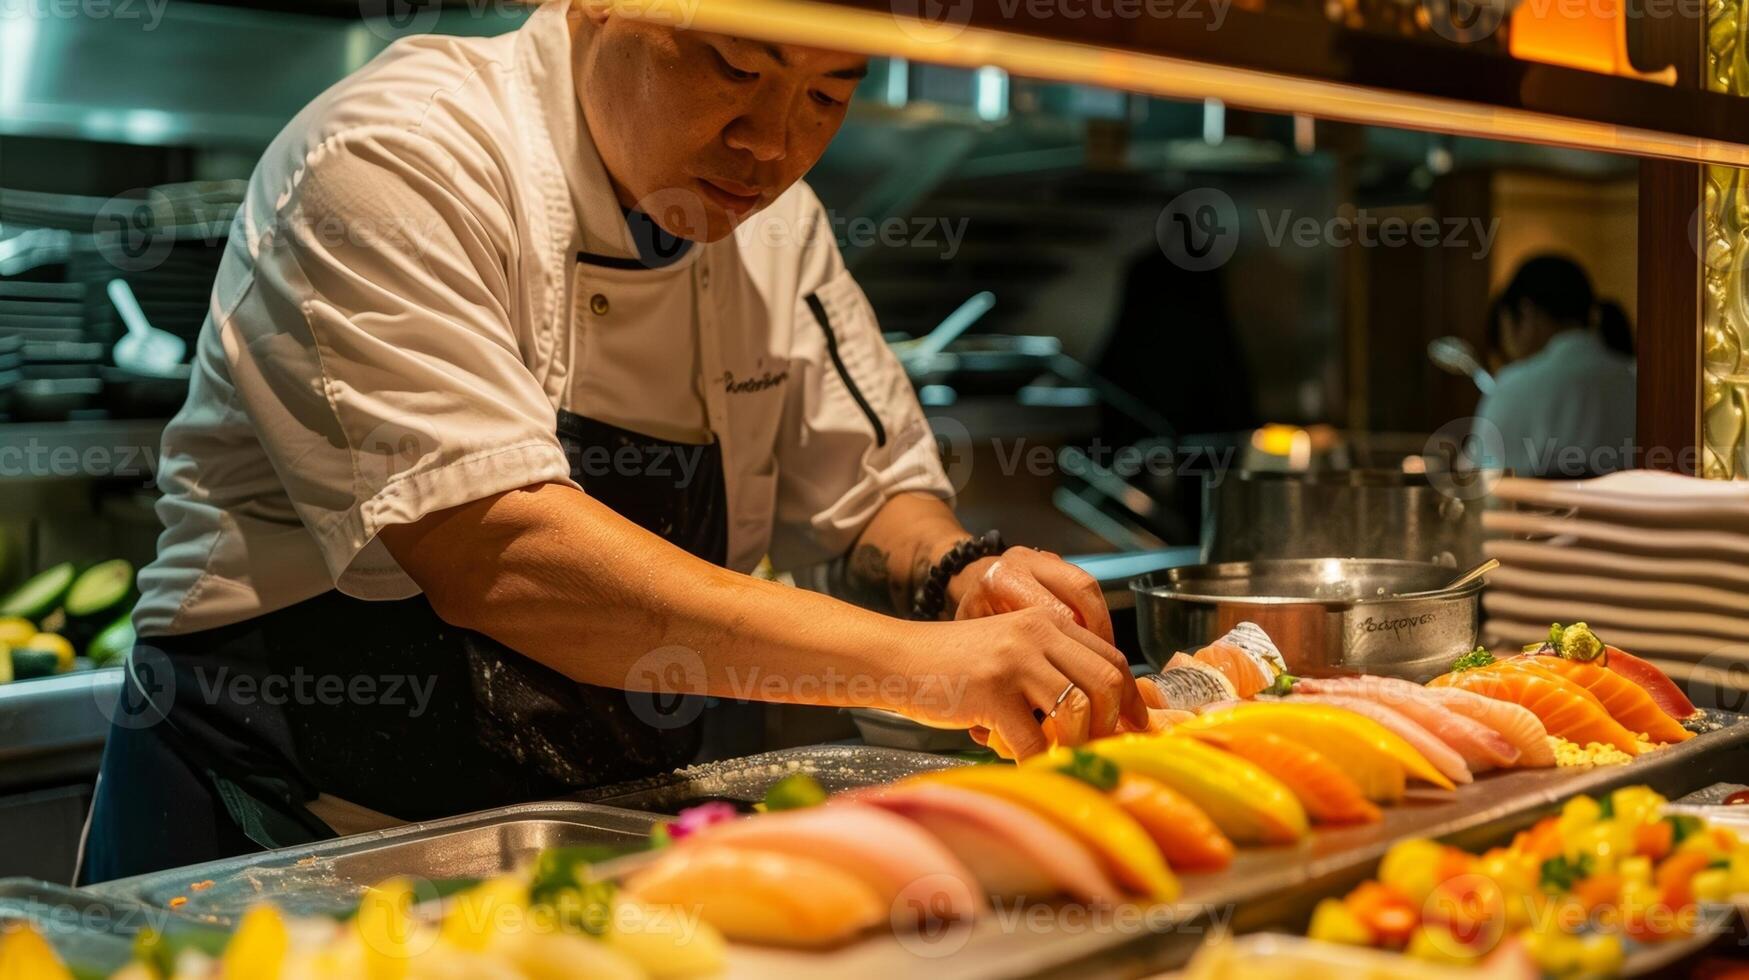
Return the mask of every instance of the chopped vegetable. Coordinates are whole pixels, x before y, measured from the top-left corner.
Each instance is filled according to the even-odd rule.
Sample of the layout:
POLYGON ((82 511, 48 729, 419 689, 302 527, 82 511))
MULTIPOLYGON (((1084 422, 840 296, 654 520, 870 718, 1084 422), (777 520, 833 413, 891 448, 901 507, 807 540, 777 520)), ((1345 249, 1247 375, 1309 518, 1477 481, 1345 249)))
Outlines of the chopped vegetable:
POLYGON ((763 797, 766 811, 778 811, 804 808, 818 805, 826 802, 827 794, 815 778, 806 773, 797 772, 784 777, 771 787, 763 797))
POLYGON ((1542 888, 1549 891, 1569 892, 1576 884, 1590 873, 1592 862, 1588 855, 1581 855, 1575 858, 1570 858, 1564 854, 1543 861, 1540 867, 1539 882, 1542 888))
POLYGON ((1116 788, 1120 777, 1120 771, 1117 765, 1108 759, 1089 751, 1078 748, 1074 749, 1068 762, 1057 767, 1057 771, 1077 779, 1103 792, 1108 792, 1116 788))
POLYGON ((1270 685, 1260 692, 1261 695, 1282 697, 1293 693, 1294 687, 1300 678, 1290 674, 1280 673, 1270 685))
POLYGON ((1550 643, 1557 655, 1567 660, 1592 661, 1606 655, 1606 647, 1586 623, 1581 622, 1564 627, 1557 623, 1551 625, 1550 643))
POLYGON ((1496 658, 1486 649, 1478 646, 1475 650, 1456 659, 1452 666, 1453 673, 1487 666, 1496 662, 1496 658))

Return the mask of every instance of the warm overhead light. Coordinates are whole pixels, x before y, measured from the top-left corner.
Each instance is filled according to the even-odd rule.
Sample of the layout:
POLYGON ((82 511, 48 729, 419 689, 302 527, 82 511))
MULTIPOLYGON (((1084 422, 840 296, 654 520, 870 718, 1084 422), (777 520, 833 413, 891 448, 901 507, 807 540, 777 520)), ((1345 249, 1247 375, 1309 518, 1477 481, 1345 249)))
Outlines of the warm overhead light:
POLYGON ((1302 113, 1331 120, 1744 167, 1749 165, 1749 145, 1455 100, 1107 48, 980 27, 933 23, 890 13, 810 0, 585 0, 610 5, 624 15, 739 36, 975 69, 993 65, 1017 76, 1094 85, 1188 101, 1212 99, 1253 110, 1286 114, 1302 113))

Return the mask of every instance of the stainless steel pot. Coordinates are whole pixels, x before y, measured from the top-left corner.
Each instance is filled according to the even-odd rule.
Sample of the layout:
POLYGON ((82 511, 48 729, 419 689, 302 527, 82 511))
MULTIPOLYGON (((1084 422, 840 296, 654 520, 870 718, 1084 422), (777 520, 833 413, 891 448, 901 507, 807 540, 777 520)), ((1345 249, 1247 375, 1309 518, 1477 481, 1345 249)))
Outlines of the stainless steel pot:
POLYGON ((1177 651, 1194 651, 1244 621, 1256 623, 1270 635, 1283 654, 1290 674, 1315 676, 1359 671, 1425 681, 1449 669, 1452 660, 1474 648, 1478 633, 1480 582, 1452 591, 1438 591, 1455 577, 1452 570, 1439 564, 1393 560, 1324 558, 1225 563, 1182 567, 1139 578, 1131 584, 1136 600, 1138 633, 1144 655, 1158 668, 1177 651))

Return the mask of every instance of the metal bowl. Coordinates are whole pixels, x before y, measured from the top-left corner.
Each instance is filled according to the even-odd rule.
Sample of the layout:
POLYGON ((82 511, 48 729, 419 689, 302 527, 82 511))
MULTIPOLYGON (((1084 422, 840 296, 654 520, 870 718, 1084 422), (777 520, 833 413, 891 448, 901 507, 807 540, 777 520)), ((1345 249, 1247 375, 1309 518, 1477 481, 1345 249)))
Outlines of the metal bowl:
POLYGON ((1454 591, 1438 591, 1455 576, 1453 570, 1437 564, 1383 559, 1323 558, 1223 563, 1173 568, 1131 582, 1136 599, 1139 637, 1144 655, 1158 668, 1177 651, 1194 651, 1245 620, 1261 626, 1280 648, 1290 673, 1311 676, 1364 672, 1425 681, 1448 670, 1453 659, 1473 649, 1478 635, 1481 582, 1454 591))

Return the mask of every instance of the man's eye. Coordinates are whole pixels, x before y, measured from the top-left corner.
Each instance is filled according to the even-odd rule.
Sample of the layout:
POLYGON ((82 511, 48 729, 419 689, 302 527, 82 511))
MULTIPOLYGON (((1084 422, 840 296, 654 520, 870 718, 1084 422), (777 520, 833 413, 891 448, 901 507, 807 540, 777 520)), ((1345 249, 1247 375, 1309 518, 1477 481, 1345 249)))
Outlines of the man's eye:
POLYGON ((717 50, 713 48, 712 51, 723 73, 733 81, 749 81, 758 78, 758 73, 740 69, 735 66, 717 50))
POLYGON ((822 92, 814 92, 812 95, 813 99, 819 104, 826 107, 837 107, 844 104, 843 100, 836 99, 822 92))

